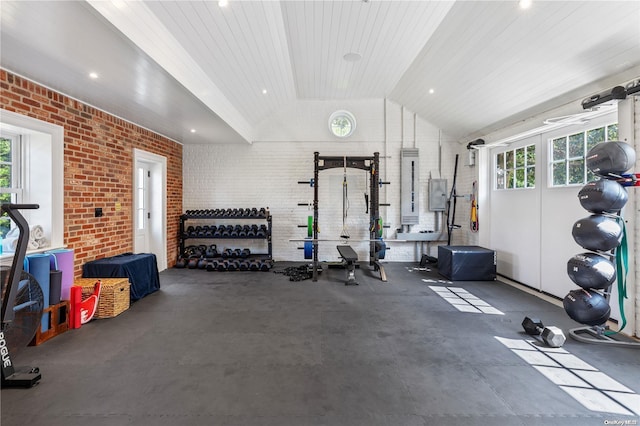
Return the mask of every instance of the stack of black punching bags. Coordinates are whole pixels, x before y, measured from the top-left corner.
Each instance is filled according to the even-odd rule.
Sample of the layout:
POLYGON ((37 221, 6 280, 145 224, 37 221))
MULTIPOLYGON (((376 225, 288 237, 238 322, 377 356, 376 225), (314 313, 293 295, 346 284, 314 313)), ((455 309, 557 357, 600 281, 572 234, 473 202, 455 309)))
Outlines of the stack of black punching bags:
POLYGON ((577 221, 573 226, 572 233, 575 242, 587 251, 574 256, 567 262, 567 272, 571 280, 581 288, 569 292, 563 300, 564 309, 571 318, 579 323, 591 326, 602 326, 609 318, 611 310, 605 293, 616 279, 616 267, 613 262, 615 251, 622 241, 624 230, 624 223, 619 213, 628 200, 628 195, 624 186, 620 183, 622 175, 634 166, 636 158, 635 149, 623 142, 614 141, 600 143, 587 152, 586 161, 588 169, 600 178, 587 183, 579 192, 578 196, 582 207, 592 214, 577 221))

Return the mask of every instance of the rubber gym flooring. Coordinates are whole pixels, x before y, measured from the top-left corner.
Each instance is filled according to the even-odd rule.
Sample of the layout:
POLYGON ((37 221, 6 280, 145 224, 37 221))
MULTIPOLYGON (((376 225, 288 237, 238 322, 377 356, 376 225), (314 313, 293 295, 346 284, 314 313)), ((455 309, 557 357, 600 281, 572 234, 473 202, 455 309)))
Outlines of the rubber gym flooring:
MULTIPOLYGON (((419 271, 416 264, 386 263, 387 283, 381 282, 365 263, 356 273, 360 286, 344 286, 345 270, 326 268, 317 281, 290 282, 286 276, 269 272, 208 272, 204 270, 173 269, 161 272, 161 290, 139 301, 115 318, 96 320, 35 347, 27 347, 14 356, 15 365, 40 367, 42 382, 31 389, 3 389, 1 397, 1 425, 95 425, 237 425, 296 426, 307 425, 392 426, 442 425, 569 425, 638 424, 640 412, 640 350, 580 343, 569 338, 562 349, 553 351, 528 342, 533 338, 520 332, 524 315, 538 316, 548 325, 557 325, 565 331, 576 326, 559 307, 502 282, 448 282, 435 271, 419 271)), ((276 263, 276 271, 293 264, 276 263)))

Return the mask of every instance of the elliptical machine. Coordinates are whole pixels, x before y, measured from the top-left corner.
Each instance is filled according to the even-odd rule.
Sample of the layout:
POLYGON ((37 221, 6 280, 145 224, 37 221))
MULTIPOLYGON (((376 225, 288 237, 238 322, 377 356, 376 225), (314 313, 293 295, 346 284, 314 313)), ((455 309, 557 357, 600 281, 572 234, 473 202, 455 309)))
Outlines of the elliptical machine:
POLYGON ((23 209, 39 209, 39 204, 1 204, 1 211, 6 213, 14 222, 20 231, 15 252, 10 270, 6 274, 6 269, 2 269, 2 294, 0 344, 0 351, 2 378, 1 387, 20 387, 29 388, 38 383, 41 377, 38 367, 14 367, 10 354, 10 345, 15 349, 26 345, 32 340, 41 322, 44 303, 44 297, 41 289, 35 278, 23 270, 23 264, 29 240, 29 229, 27 221, 18 210, 23 209))

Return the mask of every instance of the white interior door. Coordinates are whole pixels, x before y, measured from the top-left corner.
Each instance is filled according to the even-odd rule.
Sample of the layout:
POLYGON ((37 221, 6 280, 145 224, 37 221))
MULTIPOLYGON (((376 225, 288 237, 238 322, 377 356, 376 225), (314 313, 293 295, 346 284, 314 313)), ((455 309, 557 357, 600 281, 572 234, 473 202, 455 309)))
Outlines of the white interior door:
POLYGON ((134 148, 133 193, 133 224, 134 252, 139 253, 152 253, 156 255, 159 271, 165 270, 167 266, 167 244, 166 199, 167 195, 166 184, 166 177, 167 161, 166 157, 140 150, 134 148))
POLYGON ((150 252, 150 223, 151 219, 150 200, 150 185, 151 173, 149 165, 143 162, 138 162, 136 169, 135 189, 136 193, 135 200, 135 251, 139 253, 146 253, 150 252))

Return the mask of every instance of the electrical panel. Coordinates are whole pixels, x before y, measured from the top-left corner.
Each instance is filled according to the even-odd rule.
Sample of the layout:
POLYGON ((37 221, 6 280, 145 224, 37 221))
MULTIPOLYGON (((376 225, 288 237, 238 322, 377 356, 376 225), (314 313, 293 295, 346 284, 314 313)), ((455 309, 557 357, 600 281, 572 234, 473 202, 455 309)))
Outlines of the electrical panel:
POLYGON ((445 211, 448 198, 447 187, 447 179, 431 179, 429 182, 428 209, 435 212, 440 211, 445 211))
POLYGON ((401 225, 414 225, 419 223, 419 191, 419 149, 401 149, 401 225))

